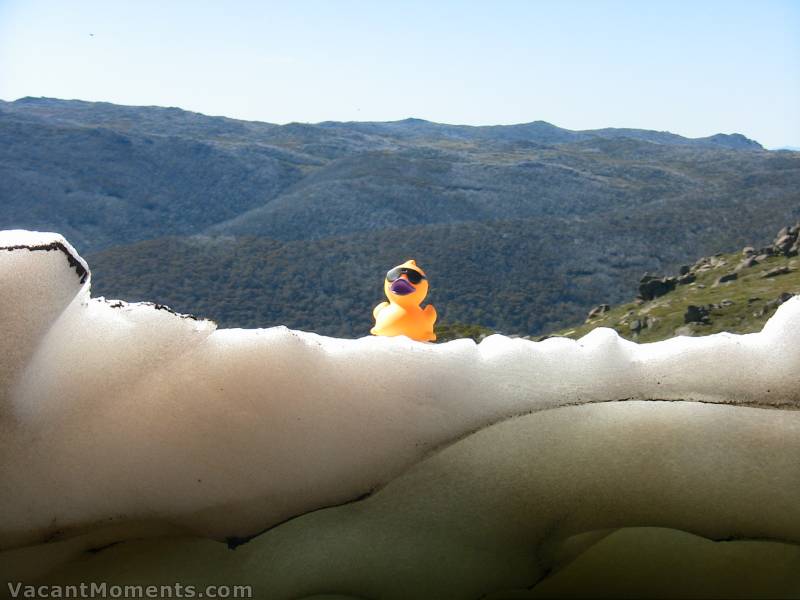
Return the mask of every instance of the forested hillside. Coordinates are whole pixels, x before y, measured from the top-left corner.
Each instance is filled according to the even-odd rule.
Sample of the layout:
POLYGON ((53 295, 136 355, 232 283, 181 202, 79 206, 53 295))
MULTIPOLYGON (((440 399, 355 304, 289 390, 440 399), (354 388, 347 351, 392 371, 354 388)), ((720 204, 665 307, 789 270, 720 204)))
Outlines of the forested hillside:
POLYGON ((361 335, 369 329, 370 310, 379 299, 383 272, 413 256, 431 273, 431 294, 443 321, 481 324, 501 331, 535 334, 572 323, 595 303, 623 301, 644 271, 669 272, 697 256, 765 243, 779 225, 800 219, 800 152, 769 152, 739 133, 691 139, 666 132, 626 129, 571 131, 540 121, 518 125, 479 127, 440 124, 414 119, 385 123, 334 123, 274 125, 201 115, 174 108, 116 106, 112 104, 28 98, 0 106, 0 227, 59 231, 92 259, 96 293, 128 299, 155 300, 235 326, 285 325, 335 335, 361 335))

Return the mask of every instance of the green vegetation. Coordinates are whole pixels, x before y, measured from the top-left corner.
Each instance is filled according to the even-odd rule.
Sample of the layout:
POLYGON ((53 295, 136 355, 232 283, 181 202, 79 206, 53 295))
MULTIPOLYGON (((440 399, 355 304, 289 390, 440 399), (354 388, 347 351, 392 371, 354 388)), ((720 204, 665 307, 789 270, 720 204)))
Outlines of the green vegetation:
POLYGON ((609 280, 627 279, 632 286, 643 268, 636 258, 619 266, 607 265, 600 255, 589 258, 586 249, 566 251, 550 243, 548 230, 537 236, 541 222, 518 221, 509 223, 442 225, 384 231, 324 240, 281 242, 264 238, 163 238, 115 248, 87 257, 93 273, 93 295, 134 301, 156 301, 182 312, 213 319, 222 327, 267 327, 279 325, 341 337, 367 336, 373 323, 372 308, 383 300, 383 277, 389 268, 410 258, 416 259, 430 277, 430 293, 426 301, 435 304, 441 325, 468 323, 509 334, 532 334, 576 321, 604 290, 609 280), (566 274, 553 267, 559 261, 567 265, 566 274), (584 272, 594 268, 595 278, 584 272))
MULTIPOLYGON (((0 227, 60 231, 84 254, 149 239, 204 234, 266 237, 286 241, 342 237, 370 231, 441 224, 558 218, 582 224, 585 239, 593 239, 592 231, 617 225, 611 249, 643 221, 660 225, 656 241, 684 245, 688 256, 698 255, 698 238, 716 237, 714 248, 723 248, 770 233, 776 222, 796 220, 800 170, 800 153, 764 151, 757 143, 735 134, 694 140, 663 132, 616 129, 574 132, 541 122, 499 127, 464 127, 410 120, 393 123, 339 123, 272 125, 205 116, 180 110, 45 99, 25 99, 10 103, 0 102, 0 227)), ((563 226, 552 232, 572 244, 563 226)))
POLYGON ((454 323, 452 324, 438 324, 434 327, 437 338, 437 342, 445 342, 457 339, 469 338, 479 343, 484 337, 496 333, 489 328, 478 325, 465 324, 461 323, 454 323))
POLYGON ((724 331, 734 333, 750 333, 760 331, 764 324, 775 312, 782 294, 800 294, 800 261, 799 257, 772 256, 757 265, 740 270, 736 280, 718 284, 719 278, 732 272, 742 258, 741 253, 715 255, 713 265, 707 270, 698 273, 696 281, 686 285, 680 285, 673 291, 650 301, 624 303, 576 327, 561 330, 553 334, 577 339, 597 327, 611 327, 624 337, 638 342, 653 342, 679 335, 703 336, 724 331), (685 324, 684 316, 689 306, 710 306, 708 323, 696 322, 685 324), (783 266, 788 267, 789 273, 772 277, 762 277, 767 271, 783 266), (640 330, 637 324, 644 325, 640 330))
POLYGON ((689 139, 665 132, 615 129, 575 132, 541 122, 491 128, 445 125, 414 119, 391 123, 334 123, 273 125, 206 116, 181 110, 31 98, 0 105, 0 227, 61 232, 91 262, 95 294, 135 301, 151 300, 216 320, 222 327, 265 327, 279 324, 336 336, 367 336, 384 271, 408 258, 416 258, 431 276, 431 295, 443 326, 466 322, 508 334, 535 336, 579 321, 593 304, 624 302, 643 272, 670 272, 694 257, 763 242, 779 225, 799 218, 800 152, 769 152, 738 134, 689 139))
MULTIPOLYGON (((133 301, 154 301, 216 321, 223 327, 266 327, 279 325, 341 337, 367 336, 372 323, 372 308, 383 299, 382 279, 387 269, 409 258, 415 258, 431 278, 428 300, 436 306, 440 325, 471 324, 509 335, 533 336, 563 330, 584 319, 590 307, 599 303, 619 304, 634 295, 640 275, 654 263, 660 272, 677 271, 683 257, 683 249, 670 246, 660 249, 662 260, 636 253, 636 248, 657 231, 657 224, 644 225, 611 251, 601 245, 614 235, 599 228, 593 232, 595 243, 563 244, 547 220, 518 220, 509 222, 440 225, 382 231, 325 240, 283 242, 262 238, 166 238, 113 249, 87 257, 93 272, 93 294, 133 301)), ((696 330, 713 332, 716 325, 739 326, 719 317, 743 311, 748 297, 760 296, 765 303, 792 289, 795 273, 762 280, 757 277, 761 269, 786 259, 776 257, 740 273, 738 281, 713 288, 714 279, 731 271, 739 261, 734 255, 724 255, 725 264, 697 273, 698 281, 642 306, 630 302, 594 323, 574 329, 581 333, 598 324, 618 327, 624 336, 631 337, 630 322, 650 313, 652 327, 641 329, 639 340, 671 335, 681 325, 686 304, 719 304, 727 298, 735 305, 712 310, 712 326, 697 326, 696 330), (754 287, 737 295, 733 292, 741 285, 754 287), (671 320, 664 317, 671 310, 677 314, 671 320)), ((580 240, 583 226, 574 223, 566 229, 580 240)), ((753 313, 761 307, 756 300, 746 309, 753 313)))

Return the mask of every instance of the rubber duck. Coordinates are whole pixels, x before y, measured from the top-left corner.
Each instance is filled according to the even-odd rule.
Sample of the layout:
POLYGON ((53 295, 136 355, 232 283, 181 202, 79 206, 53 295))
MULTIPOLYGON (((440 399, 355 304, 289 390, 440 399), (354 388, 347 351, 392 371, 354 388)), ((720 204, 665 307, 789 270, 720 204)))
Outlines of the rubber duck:
POLYGON ((372 335, 387 336, 398 336, 403 335, 417 341, 433 341, 437 339, 433 329, 437 316, 434 306, 429 304, 423 308, 419 306, 428 293, 428 280, 423 270, 411 259, 391 269, 387 272, 384 284, 384 291, 389 301, 380 303, 373 311, 376 324, 371 330, 372 335))

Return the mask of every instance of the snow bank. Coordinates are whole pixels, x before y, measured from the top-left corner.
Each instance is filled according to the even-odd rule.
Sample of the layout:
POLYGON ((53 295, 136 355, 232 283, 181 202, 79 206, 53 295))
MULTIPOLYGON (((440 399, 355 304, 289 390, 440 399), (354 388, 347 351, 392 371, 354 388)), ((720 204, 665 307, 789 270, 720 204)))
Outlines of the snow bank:
POLYGON ((253 584, 255 598, 310 598, 335 591, 344 597, 393 599, 585 597, 796 598, 800 592, 800 546, 786 542, 800 538, 800 473, 796 467, 800 444, 800 412, 686 402, 630 401, 564 407, 508 419, 465 437, 423 460, 363 501, 308 513, 272 529, 230 552, 223 543, 168 532, 99 530, 69 540, 0 553, 0 577, 19 579, 21 573, 44 575, 43 583, 74 583, 103 580, 116 584, 169 584, 177 580, 197 587, 224 582, 253 584))
MULTIPOLYGON (((725 334, 640 345, 620 339, 612 330, 599 328, 580 340, 550 339, 539 343, 493 335, 478 345, 466 339, 434 346, 399 338, 332 339, 279 327, 263 330, 215 330, 214 324, 154 307, 90 298, 88 267, 59 235, 0 231, 0 327, 0 482, 0 547, 17 547, 112 522, 159 521, 214 539, 251 536, 287 519, 320 508, 349 502, 379 489, 447 445, 510 417, 576 405, 614 401, 616 410, 572 414, 560 429, 530 429, 546 448, 563 449, 548 456, 563 480, 546 498, 555 505, 576 501, 580 482, 605 465, 614 472, 602 489, 617 518, 612 526, 653 524, 652 515, 674 515, 669 525, 680 528, 694 518, 692 504, 676 506, 665 492, 684 471, 708 484, 702 518, 717 522, 716 533, 739 531, 728 510, 715 515, 714 502, 728 502, 749 514, 755 510, 744 479, 729 489, 719 447, 731 422, 754 434, 730 460, 753 474, 770 453, 782 447, 794 466, 798 461, 796 409, 800 403, 800 297, 786 302, 760 333, 740 336, 725 334), (679 447, 690 433, 699 441, 668 464, 667 479, 634 458, 655 439, 679 447), (626 461, 613 462, 606 453, 574 461, 568 448, 618 435, 624 422, 626 461), (640 403, 622 400, 682 400, 660 404, 652 419, 637 419, 640 403), (714 420, 691 418, 708 407, 698 403, 727 404, 714 420), (620 480, 630 482, 631 503, 613 504, 620 480), (753 410, 760 416, 757 430, 739 421, 753 410), (713 494, 717 483, 734 495, 723 499, 713 494), (645 514, 635 497, 640 491, 651 505, 645 514), (572 417, 587 425, 586 432, 567 426, 572 417), (552 437, 559 430, 567 439, 552 437)), ((787 506, 784 501, 774 507, 758 505, 766 520, 747 529, 747 535, 800 540, 779 514, 787 506)), ((798 502, 797 473, 782 462, 769 481, 758 479, 758 486, 786 486, 781 495, 798 502)), ((544 510, 535 518, 544 529, 558 514, 544 510)), ((585 526, 595 528, 604 520, 587 518, 585 526)), ((468 460, 458 467, 468 473, 473 466, 468 460)), ((528 460, 510 453, 505 460, 528 460)))

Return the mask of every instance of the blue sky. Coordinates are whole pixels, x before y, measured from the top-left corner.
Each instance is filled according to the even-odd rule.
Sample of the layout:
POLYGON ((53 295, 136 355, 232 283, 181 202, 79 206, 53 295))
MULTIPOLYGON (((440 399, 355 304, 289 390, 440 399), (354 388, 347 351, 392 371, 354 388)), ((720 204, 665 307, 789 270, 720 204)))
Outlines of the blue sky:
POLYGON ((800 144, 800 0, 739 2, 542 0, 483 2, 228 1, 0 0, 0 99, 11 100, 25 96, 49 96, 141 105, 175 106, 204 113, 273 122, 340 120, 395 120, 411 116, 449 123, 492 124, 545 120, 566 128, 632 127, 666 130, 693 137, 738 131, 770 147, 800 144))

